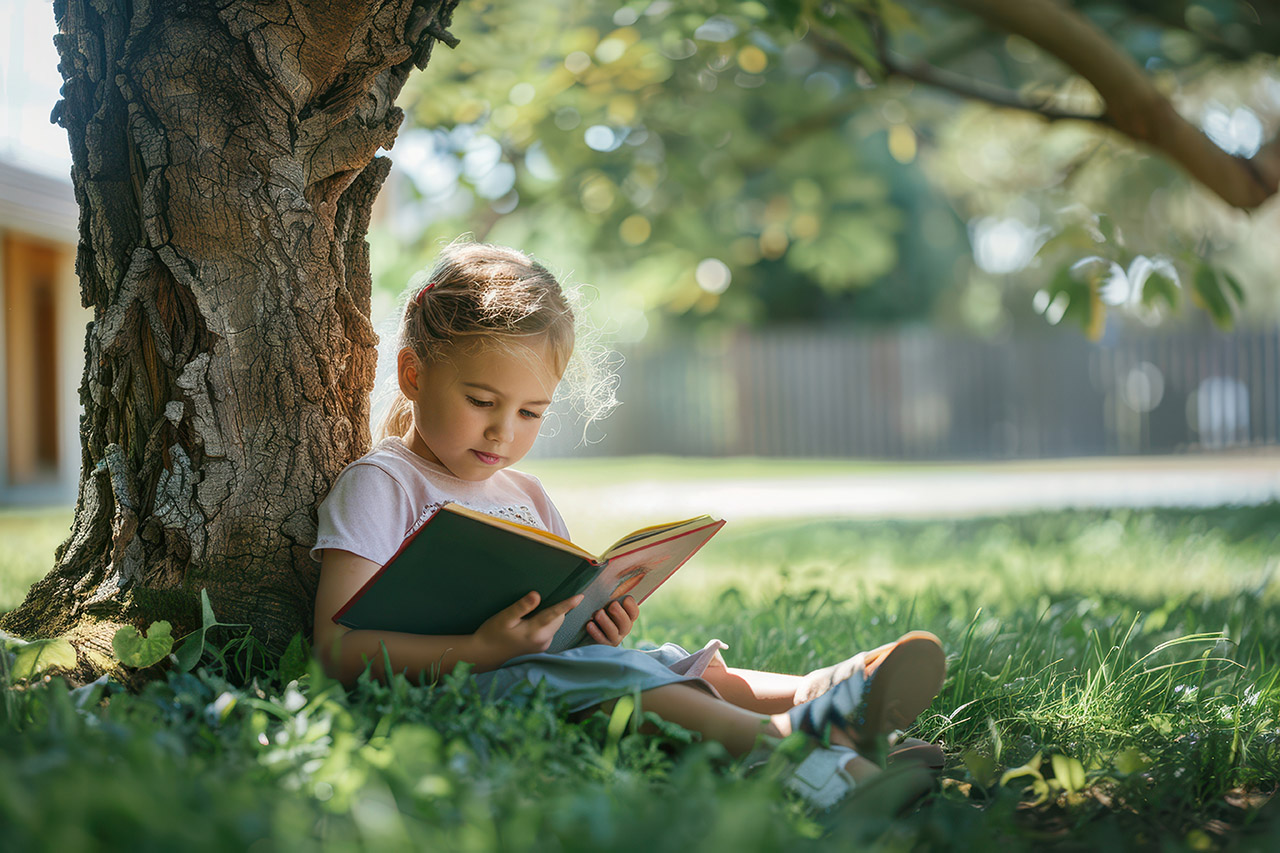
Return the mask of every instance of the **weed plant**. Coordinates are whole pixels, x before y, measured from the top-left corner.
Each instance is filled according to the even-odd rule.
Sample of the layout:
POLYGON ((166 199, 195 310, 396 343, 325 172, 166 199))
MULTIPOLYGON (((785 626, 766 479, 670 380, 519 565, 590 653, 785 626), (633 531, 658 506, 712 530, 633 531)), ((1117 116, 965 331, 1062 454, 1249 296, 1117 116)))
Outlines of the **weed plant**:
POLYGON ((949 758, 939 790, 909 815, 880 821, 808 814, 766 775, 745 776, 723 749, 663 723, 658 734, 640 734, 626 709, 572 723, 535 688, 497 704, 474 694, 461 674, 429 687, 364 680, 350 692, 294 659, 263 667, 250 679, 239 671, 253 638, 240 638, 233 654, 213 650, 193 673, 172 673, 134 694, 108 682, 72 689, 55 677, 0 690, 0 836, 6 849, 379 850, 648 850, 1043 849, 1259 850, 1280 848, 1280 814, 1271 795, 1280 780, 1280 590, 1273 576, 1280 538, 1280 506, 1202 511, 1066 512, 949 522, 810 522, 730 528, 644 608, 634 640, 701 646, 711 636, 726 641, 730 664, 802 672, 920 627, 938 633, 950 653, 947 684, 912 733, 944 743, 949 758))

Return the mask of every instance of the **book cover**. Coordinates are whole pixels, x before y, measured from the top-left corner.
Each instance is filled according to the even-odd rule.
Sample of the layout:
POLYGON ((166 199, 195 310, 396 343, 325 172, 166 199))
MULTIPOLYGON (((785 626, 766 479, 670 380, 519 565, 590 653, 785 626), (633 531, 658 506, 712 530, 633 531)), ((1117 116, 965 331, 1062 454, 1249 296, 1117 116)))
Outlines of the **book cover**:
POLYGON ((334 620, 345 627, 433 635, 472 634, 483 622, 533 589, 542 596, 538 611, 583 591, 586 599, 567 616, 547 651, 561 651, 586 641, 585 626, 595 612, 609 602, 629 594, 642 603, 725 524, 708 516, 646 528, 625 536, 598 557, 553 534, 447 503, 403 543, 399 551, 335 614, 334 620))

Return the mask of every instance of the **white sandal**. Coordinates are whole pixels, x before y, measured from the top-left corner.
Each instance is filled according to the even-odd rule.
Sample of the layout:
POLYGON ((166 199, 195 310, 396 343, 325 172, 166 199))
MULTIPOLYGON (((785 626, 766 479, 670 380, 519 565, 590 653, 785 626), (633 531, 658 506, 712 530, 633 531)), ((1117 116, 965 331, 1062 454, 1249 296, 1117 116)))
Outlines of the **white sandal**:
POLYGON ((747 773, 767 765, 778 754, 783 765, 778 768, 778 780, 782 787, 798 796, 816 812, 831 812, 835 806, 847 800, 858 791, 864 791, 849 804, 858 812, 889 817, 915 802, 934 786, 933 777, 923 766, 891 768, 859 784, 845 769, 850 760, 858 756, 857 750, 842 746, 815 746, 797 763, 787 755, 788 749, 777 750, 778 740, 768 745, 759 747, 748 756, 743 765, 747 773))
POLYGON ((775 763, 778 781, 783 788, 797 795, 815 810, 827 810, 845 798, 857 787, 857 783, 844 768, 858 753, 852 748, 837 745, 829 746, 815 745, 798 763, 793 757, 795 749, 777 749, 781 741, 771 738, 761 738, 766 742, 758 747, 744 760, 743 769, 745 773, 753 773, 775 763))
POLYGON ((847 797, 857 787, 857 783, 844 768, 852 758, 857 757, 857 752, 851 748, 840 746, 816 747, 780 780, 784 788, 796 794, 812 807, 819 810, 827 810, 847 797))

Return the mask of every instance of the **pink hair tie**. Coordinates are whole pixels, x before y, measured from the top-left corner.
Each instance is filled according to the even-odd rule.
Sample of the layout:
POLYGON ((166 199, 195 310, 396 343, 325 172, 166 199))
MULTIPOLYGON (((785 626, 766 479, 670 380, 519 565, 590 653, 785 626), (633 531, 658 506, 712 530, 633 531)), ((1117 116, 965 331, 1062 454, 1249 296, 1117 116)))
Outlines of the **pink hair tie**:
POLYGON ((423 286, 413 299, 421 308, 422 304, 422 300, 425 294, 433 288, 436 284, 436 282, 432 281, 423 286))

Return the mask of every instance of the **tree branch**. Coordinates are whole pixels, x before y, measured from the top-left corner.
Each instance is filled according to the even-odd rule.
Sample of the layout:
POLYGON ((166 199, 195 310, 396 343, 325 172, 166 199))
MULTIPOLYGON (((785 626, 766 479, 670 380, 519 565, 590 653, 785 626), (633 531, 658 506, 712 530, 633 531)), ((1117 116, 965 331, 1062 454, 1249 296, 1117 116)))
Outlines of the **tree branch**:
POLYGON ((981 101, 995 106, 1032 112, 1050 121, 1073 120, 1092 122, 1110 127, 1115 127, 1113 120, 1106 114, 1081 113, 1050 106, 1047 100, 1038 103, 1030 101, 1009 90, 987 84, 979 80, 971 79, 922 62, 903 59, 886 52, 881 58, 887 73, 948 91, 968 99, 981 101))
MULTIPOLYGON (((875 37, 878 59, 886 75, 907 79, 947 91, 969 100, 977 100, 997 107, 1032 112, 1050 121, 1067 120, 1089 121, 1114 128, 1114 122, 1104 114, 1094 114, 1063 110, 1050 106, 1048 101, 1034 102, 1008 89, 948 71, 928 62, 905 58, 888 50, 882 31, 873 20, 867 22, 875 37)), ((822 57, 868 71, 857 56, 838 40, 825 36, 814 30, 808 35, 815 49, 822 57)))
POLYGON ((1093 85, 1105 103, 1104 113, 1112 126, 1134 140, 1149 145, 1184 167, 1194 178, 1234 207, 1254 209, 1276 194, 1280 179, 1280 137, 1271 141, 1249 160, 1229 154, 1181 116, 1133 59, 1121 51, 1107 35, 1074 10, 1049 0, 951 0, 951 4, 971 11, 998 29, 1024 37, 1054 56, 1093 85))

